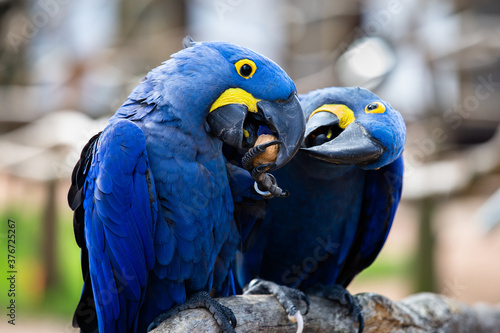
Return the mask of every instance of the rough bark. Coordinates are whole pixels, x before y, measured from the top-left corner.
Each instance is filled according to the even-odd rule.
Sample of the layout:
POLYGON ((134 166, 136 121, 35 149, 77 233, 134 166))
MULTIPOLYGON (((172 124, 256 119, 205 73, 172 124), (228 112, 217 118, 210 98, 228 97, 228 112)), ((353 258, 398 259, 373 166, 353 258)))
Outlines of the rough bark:
MULTIPOLYGON (((478 304, 470 306, 444 296, 430 293, 422 293, 411 296, 400 301, 394 302, 381 295, 370 293, 363 293, 355 296, 363 309, 365 320, 365 333, 375 332, 379 333, 388 332, 424 332, 449 333, 474 332, 478 333, 487 332, 497 332, 500 328, 500 306, 493 306, 482 304, 478 304)), ((252 296, 237 296, 220 299, 220 303, 232 309, 238 321, 236 332, 296 332, 296 325, 290 322, 282 308, 272 295, 254 295, 252 296)), ((347 310, 335 302, 312 296, 310 311, 304 318, 304 332, 357 332, 357 325, 349 315, 347 310)), ((182 312, 164 322, 152 332, 156 333, 173 332, 199 332, 204 333, 219 332, 219 328, 210 313, 202 308, 182 312)))

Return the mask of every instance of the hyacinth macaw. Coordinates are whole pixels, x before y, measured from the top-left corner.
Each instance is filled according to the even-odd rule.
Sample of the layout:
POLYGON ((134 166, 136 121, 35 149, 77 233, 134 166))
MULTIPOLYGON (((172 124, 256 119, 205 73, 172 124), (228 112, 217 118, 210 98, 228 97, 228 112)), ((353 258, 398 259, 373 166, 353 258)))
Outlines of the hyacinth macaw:
POLYGON ((274 170, 285 164, 298 150, 304 134, 304 122, 294 83, 278 65, 261 55, 246 48, 223 42, 194 42, 188 36, 183 42, 185 48, 148 73, 110 120, 106 128, 92 138, 84 148, 72 176, 72 183, 68 196, 70 206, 74 211, 74 230, 77 243, 81 248, 82 270, 85 285, 73 319, 74 326, 86 332, 145 332, 153 319, 168 310, 166 318, 184 308, 204 306, 211 310, 224 331, 234 331, 235 319, 231 311, 210 298, 208 292, 219 289, 229 273, 229 267, 240 241, 233 216, 234 204, 222 145, 226 144, 243 153, 254 145, 259 129, 270 130, 279 142, 279 152, 274 163, 267 164, 263 171, 274 170))
POLYGON ((345 289, 355 276, 373 262, 386 241, 401 195, 403 170, 402 153, 406 135, 406 129, 401 115, 388 104, 370 91, 359 88, 339 88, 333 87, 314 91, 300 97, 306 122, 306 132, 302 147, 289 164, 274 173, 280 184, 291 191, 292 195, 285 199, 269 201, 261 232, 255 246, 244 254, 238 253, 237 274, 240 285, 244 286, 253 280, 247 293, 271 292, 276 295, 291 316, 297 311, 299 294, 285 287, 297 288, 309 294, 317 294, 344 302, 349 301, 351 307, 360 323, 360 331, 363 327, 363 319, 355 300, 345 289), (287 286, 278 288, 275 284, 287 286))

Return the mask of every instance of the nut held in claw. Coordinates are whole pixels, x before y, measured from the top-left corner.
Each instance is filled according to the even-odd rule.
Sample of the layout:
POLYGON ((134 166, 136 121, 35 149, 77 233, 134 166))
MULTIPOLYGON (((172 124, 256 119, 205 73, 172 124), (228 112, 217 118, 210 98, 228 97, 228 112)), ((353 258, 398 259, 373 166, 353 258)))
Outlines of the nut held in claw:
MULTIPOLYGON (((254 167, 261 165, 275 162, 279 151, 279 146, 277 143, 276 145, 272 145, 266 148, 266 150, 261 154, 254 158, 253 163, 252 161, 254 167)), ((253 147, 272 141, 277 140, 275 136, 267 134, 261 134, 257 139, 253 147)))

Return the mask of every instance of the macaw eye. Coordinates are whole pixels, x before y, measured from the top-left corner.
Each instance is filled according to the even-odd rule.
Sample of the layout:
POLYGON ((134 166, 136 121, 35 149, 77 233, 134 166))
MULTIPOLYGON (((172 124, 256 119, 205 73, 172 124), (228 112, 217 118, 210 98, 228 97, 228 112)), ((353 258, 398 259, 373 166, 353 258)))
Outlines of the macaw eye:
POLYGON ((240 74, 243 76, 249 76, 251 74, 252 70, 252 69, 249 64, 244 64, 240 69, 240 74))
POLYGON ((368 113, 384 113, 386 109, 384 105, 380 102, 372 102, 365 107, 365 112, 368 113))
POLYGON ((246 79, 251 78, 255 72, 257 68, 255 64, 252 60, 246 59, 242 59, 235 63, 235 65, 236 69, 239 75, 246 79))

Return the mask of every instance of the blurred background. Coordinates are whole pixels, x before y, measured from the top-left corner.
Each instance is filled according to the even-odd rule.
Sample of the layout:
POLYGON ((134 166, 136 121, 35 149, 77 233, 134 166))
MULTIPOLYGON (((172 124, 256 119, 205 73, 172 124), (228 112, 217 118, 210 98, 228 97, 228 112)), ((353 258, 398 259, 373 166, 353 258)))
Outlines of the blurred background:
MULTIPOLYGON (((375 264, 361 274, 349 288, 351 292, 377 292, 393 299, 400 299, 419 291, 439 292, 466 302, 500 302, 500 228, 494 228, 500 217, 500 134, 497 129, 500 123, 500 2, 492 0, 367 0, 363 1, 233 0, 145 0, 0 0, 0 236, 2 250, 0 288, 0 305, 4 310, 7 303, 6 255, 7 219, 16 221, 17 310, 16 331, 71 332, 71 319, 82 285, 78 249, 73 236, 71 212, 66 201, 70 174, 82 148, 91 136, 103 128, 108 118, 123 102, 144 75, 181 48, 182 38, 188 33, 196 40, 225 40, 249 47, 270 57, 283 67, 296 83, 300 93, 328 86, 361 86, 372 90, 402 113, 409 129, 405 153, 406 169, 403 198, 387 243, 375 264)), ((10 330, 2 311, 1 331, 10 330)))

